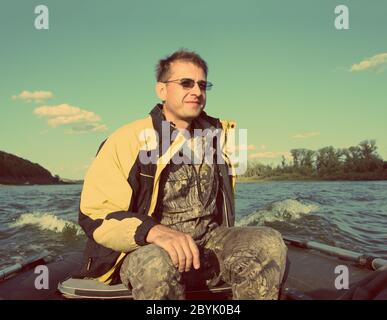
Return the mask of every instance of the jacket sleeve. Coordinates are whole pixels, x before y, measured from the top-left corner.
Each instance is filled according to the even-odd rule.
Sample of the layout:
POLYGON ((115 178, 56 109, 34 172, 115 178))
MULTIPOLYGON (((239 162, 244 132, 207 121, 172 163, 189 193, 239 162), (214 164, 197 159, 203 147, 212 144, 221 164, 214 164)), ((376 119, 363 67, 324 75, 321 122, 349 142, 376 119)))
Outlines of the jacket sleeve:
POLYGON ((138 139, 130 135, 127 130, 119 130, 109 137, 101 147, 96 157, 92 163, 85 177, 80 203, 79 223, 88 237, 93 239, 99 244, 103 246, 119 252, 129 252, 146 243, 145 239, 149 231, 157 222, 151 217, 146 215, 128 211, 133 196, 133 192, 132 188, 128 182, 128 176, 135 165, 139 150, 138 139))

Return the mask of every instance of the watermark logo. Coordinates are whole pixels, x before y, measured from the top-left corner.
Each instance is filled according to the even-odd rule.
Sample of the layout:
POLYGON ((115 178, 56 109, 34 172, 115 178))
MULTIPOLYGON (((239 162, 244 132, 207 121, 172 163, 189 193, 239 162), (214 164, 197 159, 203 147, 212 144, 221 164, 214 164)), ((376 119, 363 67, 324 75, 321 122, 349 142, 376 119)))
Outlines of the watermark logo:
POLYGON ((339 30, 348 30, 349 28, 349 10, 347 6, 345 5, 338 5, 337 7, 336 5, 334 12, 338 15, 335 19, 334 24, 336 29, 339 30))
POLYGON ((45 5, 39 5, 35 7, 34 13, 37 14, 34 21, 34 25, 37 30, 48 30, 49 28, 49 10, 47 6, 45 5))
POLYGON ((336 289, 338 290, 349 289, 349 271, 347 266, 343 265, 338 265, 337 267, 336 265, 334 272, 339 275, 335 278, 335 282, 334 284, 336 289))
POLYGON ((45 290, 49 289, 49 270, 47 266, 45 265, 39 265, 35 268, 34 272, 35 274, 39 274, 36 278, 34 284, 36 289, 39 290, 45 289, 45 290))
POLYGON ((145 129, 140 133, 139 138, 142 152, 140 152, 139 159, 142 164, 166 164, 173 163, 177 165, 182 164, 200 164, 204 163, 209 164, 227 164, 229 168, 229 175, 242 175, 247 169, 247 148, 238 148, 238 145, 247 145, 247 129, 234 130, 212 129, 194 129, 192 133, 184 129, 175 130, 171 133, 170 122, 164 120, 162 123, 161 138, 154 129, 145 129))

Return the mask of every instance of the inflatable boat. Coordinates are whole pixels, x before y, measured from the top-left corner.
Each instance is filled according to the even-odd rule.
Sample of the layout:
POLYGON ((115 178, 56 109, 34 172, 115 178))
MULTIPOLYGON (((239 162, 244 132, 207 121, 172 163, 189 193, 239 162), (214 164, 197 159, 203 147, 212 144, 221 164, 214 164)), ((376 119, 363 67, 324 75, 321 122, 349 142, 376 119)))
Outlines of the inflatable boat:
MULTIPOLYGON (((349 289, 380 271, 387 272, 387 260, 311 241, 306 241, 290 238, 284 238, 288 248, 289 265, 287 269, 286 280, 281 293, 281 300, 345 299, 349 289)), ((74 273, 80 268, 82 257, 82 252, 73 252, 62 255, 54 259, 50 258, 49 253, 45 251, 37 255, 29 258, 22 262, 0 270, 0 299, 9 300, 19 299, 26 300, 77 299, 132 299, 132 293, 122 284, 109 286, 92 279, 72 279, 70 275, 74 273), (48 282, 46 287, 36 286, 36 282, 43 265, 47 267, 48 275, 48 282)), ((201 291, 193 291, 187 292, 187 299, 231 299, 231 288, 227 284, 219 287, 201 291)))

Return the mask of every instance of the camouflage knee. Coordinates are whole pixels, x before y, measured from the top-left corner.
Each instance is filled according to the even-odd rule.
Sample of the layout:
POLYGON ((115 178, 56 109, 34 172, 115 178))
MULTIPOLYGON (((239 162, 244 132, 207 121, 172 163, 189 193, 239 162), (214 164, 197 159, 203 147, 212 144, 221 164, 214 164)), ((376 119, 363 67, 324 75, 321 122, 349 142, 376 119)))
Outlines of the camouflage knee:
POLYGON ((279 290, 285 270, 286 258, 286 247, 280 234, 272 228, 261 227, 263 228, 243 228, 228 238, 221 255, 223 256, 221 260, 223 261, 221 268, 224 280, 232 285, 234 299, 278 299, 279 290))
POLYGON ((153 244, 149 244, 132 252, 125 258, 120 270, 120 276, 123 283, 132 289, 134 299, 146 300, 155 299, 169 299, 173 300, 180 299, 184 299, 184 285, 182 284, 181 275, 173 265, 168 253, 163 249, 153 244))

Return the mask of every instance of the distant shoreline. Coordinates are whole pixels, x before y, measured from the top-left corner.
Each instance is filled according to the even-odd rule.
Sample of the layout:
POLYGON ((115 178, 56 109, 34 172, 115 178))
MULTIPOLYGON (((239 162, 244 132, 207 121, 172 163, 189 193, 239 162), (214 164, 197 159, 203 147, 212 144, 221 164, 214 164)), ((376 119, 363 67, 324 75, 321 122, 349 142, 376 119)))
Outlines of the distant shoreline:
POLYGON ((0 186, 26 186, 45 185, 70 185, 83 184, 83 180, 79 180, 74 181, 70 181, 54 182, 44 182, 40 183, 34 182, 11 182, 13 183, 8 182, 0 181, 0 186))
MULTIPOLYGON (((357 182, 380 181, 387 181, 387 179, 341 179, 337 178, 333 179, 325 179, 313 177, 287 177, 282 176, 278 177, 264 177, 266 178, 258 177, 237 177, 236 183, 252 183, 275 182, 287 182, 285 181, 294 182, 331 182, 335 181, 340 182, 357 182)), ((82 185, 84 180, 76 180, 67 182, 56 183, 5 183, 0 181, 0 186, 27 186, 46 185, 44 186, 51 185, 82 185)))
POLYGON ((14 185, 18 186, 41 185, 54 185, 77 184, 82 184, 83 180, 61 178, 61 177, 57 175, 53 176, 50 171, 49 171, 37 163, 34 163, 28 160, 0 150, 0 185, 14 185))
POLYGON ((329 182, 336 181, 359 181, 357 182, 365 181, 363 182, 372 181, 387 181, 387 179, 386 178, 376 179, 367 179, 363 177, 358 179, 335 178, 323 178, 303 176, 294 177, 284 176, 276 176, 272 177, 237 177, 236 183, 250 183, 257 182, 255 183, 264 182, 270 182, 268 181, 279 182, 289 181, 298 182, 296 181, 305 182, 321 182, 325 181, 329 182))

